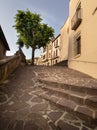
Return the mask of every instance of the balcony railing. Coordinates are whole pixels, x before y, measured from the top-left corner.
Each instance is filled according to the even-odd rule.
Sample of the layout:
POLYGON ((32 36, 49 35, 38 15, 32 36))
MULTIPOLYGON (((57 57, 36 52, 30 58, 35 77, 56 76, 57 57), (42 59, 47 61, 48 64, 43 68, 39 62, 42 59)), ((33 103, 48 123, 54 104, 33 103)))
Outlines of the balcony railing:
POLYGON ((52 59, 60 58, 59 57, 59 55, 53 55, 52 59))
POLYGON ((57 42, 54 46, 55 48, 59 47, 58 43, 57 42))
POLYGON ((82 10, 80 9, 78 10, 77 10, 73 17, 71 21, 71 28, 72 30, 76 30, 80 24, 82 20, 81 14, 82 10))
POLYGON ((41 62, 45 62, 49 60, 46 58, 41 60, 43 61, 41 62))

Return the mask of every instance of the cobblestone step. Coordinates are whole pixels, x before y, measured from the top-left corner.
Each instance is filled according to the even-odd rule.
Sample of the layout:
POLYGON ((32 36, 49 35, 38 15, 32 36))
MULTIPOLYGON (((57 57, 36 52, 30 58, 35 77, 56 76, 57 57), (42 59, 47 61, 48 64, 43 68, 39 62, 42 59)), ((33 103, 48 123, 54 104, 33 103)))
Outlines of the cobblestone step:
POLYGON ((63 97, 67 99, 71 100, 75 102, 79 105, 84 105, 88 106, 93 109, 97 109, 97 96, 96 91, 97 93, 97 88, 91 87, 92 88, 85 86, 77 86, 66 84, 56 82, 44 80, 40 80, 41 84, 42 83, 41 87, 42 85, 42 88, 46 90, 46 89, 50 91, 48 92, 51 93, 51 94, 59 97, 63 97))
MULTIPOLYGON (((35 67, 27 66, 22 66, 21 68, 17 69, 13 76, 10 77, 7 82, 6 82, 0 86, 0 130, 37 130, 72 130, 97 130, 97 111, 96 107, 97 95, 96 86, 97 88, 97 80, 95 80, 87 76, 64 67, 41 67, 33 66, 35 67), (85 103, 85 105, 82 104, 78 101, 80 100, 84 98, 86 94, 89 95, 85 103), (70 95, 67 99, 66 93, 70 95), (78 99, 79 96, 79 100, 78 99)), ((83 104, 83 99, 82 102, 83 104)))
POLYGON ((93 109, 97 109, 97 96, 93 95, 95 96, 87 95, 82 93, 69 90, 65 90, 60 88, 56 88, 58 89, 52 87, 52 88, 47 86, 43 86, 42 89, 47 90, 49 95, 53 95, 59 97, 65 98, 66 99, 71 100, 78 104, 79 105, 84 105, 88 106, 93 109))
POLYGON ((67 84, 63 82, 63 83, 58 81, 54 81, 42 79, 39 79, 39 82, 44 84, 50 87, 57 88, 61 88, 65 90, 69 90, 82 93, 84 94, 95 95, 96 97, 97 93, 97 89, 96 85, 94 86, 90 85, 92 86, 89 86, 86 84, 87 85, 83 84, 85 85, 81 84, 79 85, 75 84, 71 84, 67 83, 67 84))
POLYGON ((90 87, 86 86, 76 86, 62 83, 53 81, 45 80, 43 79, 42 81, 40 78, 39 82, 42 84, 38 87, 40 87, 40 92, 39 89, 34 92, 34 94, 35 94, 45 99, 51 101, 49 102, 53 102, 56 105, 60 107, 68 112, 75 114, 76 114, 81 118, 82 118, 86 120, 97 120, 97 96, 96 94, 97 90, 94 86, 93 88, 89 86, 90 87))
POLYGON ((42 90, 38 91, 37 90, 33 92, 35 94, 53 103, 64 110, 68 112, 70 112, 70 113, 75 115, 75 114, 81 118, 85 120, 90 120, 88 121, 92 120, 96 120, 97 118, 97 109, 90 109, 92 108, 85 106, 87 105, 79 105, 73 101, 68 99, 64 99, 66 98, 56 96, 49 93, 50 92, 46 90, 42 90))

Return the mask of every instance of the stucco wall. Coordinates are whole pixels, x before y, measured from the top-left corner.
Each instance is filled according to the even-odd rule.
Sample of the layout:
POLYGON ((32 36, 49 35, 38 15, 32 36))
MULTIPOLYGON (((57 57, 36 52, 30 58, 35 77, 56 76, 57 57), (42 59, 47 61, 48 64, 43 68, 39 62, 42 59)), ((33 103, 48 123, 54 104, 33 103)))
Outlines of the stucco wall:
MULTIPOLYGON (((82 16, 82 21, 78 28, 75 31, 71 30, 71 25, 70 26, 70 33, 69 38, 70 36, 69 43, 69 67, 83 72, 88 74, 96 78, 97 78, 97 28, 96 30, 97 26, 97 9, 95 12, 95 10, 97 7, 97 0, 92 0, 94 1, 89 0, 85 1, 86 0, 81 0, 82 16), (80 56, 76 57, 73 57, 72 51, 73 39, 74 35, 75 35, 80 32, 81 36, 81 52, 80 56)), ((81 1, 77 0, 71 0, 70 3, 70 11, 69 9, 70 15, 70 22, 74 14, 79 2, 81 1)), ((71 22, 69 23, 71 24, 71 22)))
POLYGON ((66 22, 63 26, 60 31, 61 34, 60 39, 60 61, 67 60, 68 58, 68 51, 69 37, 69 17, 66 22))

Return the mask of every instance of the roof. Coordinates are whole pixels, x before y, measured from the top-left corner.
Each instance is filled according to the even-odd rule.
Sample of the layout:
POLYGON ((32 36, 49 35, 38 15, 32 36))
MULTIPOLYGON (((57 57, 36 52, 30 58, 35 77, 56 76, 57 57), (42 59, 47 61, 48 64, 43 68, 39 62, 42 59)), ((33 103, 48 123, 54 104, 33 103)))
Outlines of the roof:
POLYGON ((62 34, 60 34, 56 36, 55 39, 54 38, 52 42, 53 42, 62 34))
POLYGON ((2 29, 0 25, 0 38, 3 42, 4 47, 5 45, 6 50, 10 50, 9 46, 5 37, 2 29))

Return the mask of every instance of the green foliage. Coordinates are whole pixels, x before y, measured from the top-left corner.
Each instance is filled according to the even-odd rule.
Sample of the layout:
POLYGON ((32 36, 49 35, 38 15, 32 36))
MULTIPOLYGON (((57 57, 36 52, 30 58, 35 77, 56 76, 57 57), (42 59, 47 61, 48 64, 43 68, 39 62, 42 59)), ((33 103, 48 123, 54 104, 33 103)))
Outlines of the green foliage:
POLYGON ((31 59, 27 59, 26 61, 29 65, 31 63, 31 59))
POLYGON ((39 14, 33 13, 28 10, 26 11, 18 10, 18 11, 14 18, 15 20, 15 25, 13 26, 16 30, 18 34, 18 39, 17 44, 21 47, 23 47, 24 44, 27 48, 31 47, 33 49, 32 54, 32 60, 33 58, 34 53, 33 50, 34 52, 36 48, 45 47, 47 43, 51 40, 52 37, 54 37, 54 30, 53 28, 48 26, 47 24, 43 24, 42 21, 42 20, 39 14))
MULTIPOLYGON (((52 27, 50 27, 46 24, 41 23, 42 21, 42 20, 39 14, 33 13, 28 10, 26 11, 18 10, 18 12, 15 16, 14 19, 15 17, 15 24, 14 26, 18 34, 20 41, 22 41, 25 45, 28 49, 28 47, 32 47, 32 48, 36 46, 40 48, 41 47, 45 46, 50 40, 54 35, 54 31, 52 27)), ((18 41, 17 43, 19 43, 18 41)))
POLYGON ((24 43, 23 42, 19 37, 16 44, 18 44, 20 48, 24 46, 24 43))

